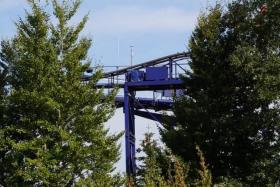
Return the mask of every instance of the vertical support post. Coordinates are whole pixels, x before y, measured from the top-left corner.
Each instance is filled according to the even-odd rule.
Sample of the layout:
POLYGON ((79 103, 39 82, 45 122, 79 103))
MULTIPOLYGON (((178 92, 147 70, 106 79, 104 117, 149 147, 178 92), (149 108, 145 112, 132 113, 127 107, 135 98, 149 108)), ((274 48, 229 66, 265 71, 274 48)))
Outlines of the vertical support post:
MULTIPOLYGON (((110 85, 110 81, 111 77, 109 77, 108 80, 108 85, 110 85)), ((107 89, 107 93, 109 96, 110 92, 110 89, 107 89)))
POLYGON ((175 63, 175 78, 179 78, 177 70, 177 66, 178 66, 176 62, 175 63))
POLYGON ((173 61, 171 58, 169 61, 169 79, 172 79, 173 78, 173 74, 172 76, 173 72, 173 61))
MULTIPOLYGON (((117 84, 118 86, 119 75, 117 75, 117 84)), ((119 66, 116 66, 116 70, 118 71, 119 70, 119 66)))
POLYGON ((128 89, 128 87, 126 83, 125 82, 124 91, 124 102, 125 122, 125 135, 126 155, 126 172, 129 177, 134 177, 136 173, 136 169, 135 150, 135 124, 134 107, 133 100, 134 96, 134 92, 128 89))

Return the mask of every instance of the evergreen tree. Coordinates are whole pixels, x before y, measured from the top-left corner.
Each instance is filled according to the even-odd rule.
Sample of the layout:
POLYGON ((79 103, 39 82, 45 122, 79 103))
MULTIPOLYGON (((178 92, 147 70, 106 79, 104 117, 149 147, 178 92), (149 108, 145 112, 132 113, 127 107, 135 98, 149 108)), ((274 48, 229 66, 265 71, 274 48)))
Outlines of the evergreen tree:
MULTIPOLYGON (((7 93, 6 87, 7 85, 7 70, 8 72, 6 64, 4 63, 0 60, 0 119, 3 119, 4 104, 5 100, 4 100, 7 93)), ((1 126, 1 122, 0 120, 0 124, 1 126)))
POLYGON ((163 187, 187 187, 186 181, 188 170, 184 163, 169 151, 169 150, 159 146, 157 142, 153 137, 153 133, 146 133, 144 139, 141 144, 141 148, 136 151, 142 156, 138 157, 139 164, 137 169, 136 184, 139 186, 147 186, 154 187, 158 186, 163 187))
MULTIPOLYGON (((149 186, 154 187, 158 186, 163 187, 185 187, 190 186, 197 187, 199 186, 204 187, 208 187, 212 186, 212 177, 206 165, 204 157, 202 152, 197 146, 197 161, 199 164, 199 168, 196 168, 196 176, 194 177, 189 176, 189 169, 188 165, 184 163, 181 159, 171 153, 169 149, 159 146, 157 142, 153 137, 153 133, 146 133, 144 139, 141 144, 141 148, 137 150, 139 154, 142 154, 138 159, 139 162, 137 170, 136 183, 139 186, 149 186)), ((130 186, 135 186, 134 184, 130 186)))
MULTIPOLYGON (((3 123, 2 119, 4 118, 4 110, 5 102, 6 92, 7 94, 5 87, 7 83, 7 69, 6 64, 4 64, 0 59, 0 128, 2 128, 3 123)), ((0 147, 2 147, 4 145, 2 140, 3 134, 2 130, 1 132, 0 130, 0 136, 1 140, 0 143, 0 147)), ((1 155, 1 150, 0 153, 1 155)), ((0 158, 1 160, 1 156, 0 158)), ((1 169, 1 165, 0 167, 1 169)), ((1 181, 1 177, 0 179, 1 181)))
POLYGON ((174 153, 180 156, 187 162, 191 162, 191 169, 199 167, 196 161, 196 144, 200 147, 204 154, 207 163, 215 181, 222 176, 240 180, 253 186, 261 186, 276 185, 280 180, 280 172, 279 168, 280 162, 280 141, 279 137, 280 131, 280 110, 279 105, 280 91, 280 39, 279 35, 280 29, 280 1, 270 0, 239 0, 231 2, 225 9, 218 5, 199 17, 197 26, 191 37, 189 44, 191 57, 190 69, 184 78, 186 89, 185 96, 177 99, 177 103, 173 110, 177 121, 167 123, 165 127, 161 129, 163 140, 174 153))
POLYGON ((160 167, 159 161, 158 159, 162 153, 160 148, 158 147, 157 143, 153 138, 153 134, 151 133, 146 133, 144 139, 141 144, 141 148, 137 150, 138 153, 145 154, 137 159, 140 163, 137 170, 137 182, 138 186, 143 186, 156 187, 154 186, 167 187, 168 183, 164 176, 161 168, 160 167))
POLYGON ((27 0, 32 10, 26 13, 26 17, 16 22, 17 33, 12 40, 1 41, 0 60, 8 66, 8 85, 9 91, 5 98, 5 103, 1 117, 0 132, 0 185, 5 186, 111 186, 118 186, 119 179, 118 175, 112 175, 113 167, 119 156, 119 148, 116 144, 121 135, 110 135, 104 124, 112 115, 114 109, 113 105, 114 91, 109 96, 104 96, 103 91, 93 87, 102 76, 101 70, 95 71, 91 79, 86 83, 81 82, 81 77, 91 63, 87 56, 88 50, 91 45, 91 39, 79 36, 88 19, 87 15, 75 27, 68 24, 79 8, 81 1, 77 0, 71 2, 54 0, 49 3, 46 8, 53 7, 53 17, 57 18, 57 25, 52 24, 50 16, 38 0, 27 0))

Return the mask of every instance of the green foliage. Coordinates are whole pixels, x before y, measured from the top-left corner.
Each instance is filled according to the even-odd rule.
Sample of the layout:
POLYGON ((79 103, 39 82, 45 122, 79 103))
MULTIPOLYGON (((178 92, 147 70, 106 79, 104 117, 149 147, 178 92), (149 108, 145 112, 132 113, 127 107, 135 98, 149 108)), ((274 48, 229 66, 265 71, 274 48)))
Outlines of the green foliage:
POLYGON ((197 171, 199 175, 198 179, 196 179, 194 185, 192 186, 201 187, 211 187, 212 183, 212 178, 211 174, 208 169, 206 165, 204 157, 202 152, 199 147, 200 146, 196 146, 197 154, 199 162, 199 167, 198 171, 197 171))
POLYGON ((230 179, 225 177, 222 177, 218 179, 218 182, 213 186, 216 187, 241 187, 246 186, 244 185, 238 181, 234 179, 230 179))
MULTIPOLYGON (((196 169, 196 178, 192 178, 188 175, 189 171, 189 166, 187 165, 180 159, 174 155, 167 149, 159 146, 157 142, 153 138, 153 133, 146 133, 145 138, 142 142, 141 147, 137 152, 143 154, 143 156, 139 157, 138 160, 140 163, 137 171, 136 182, 137 186, 148 186, 153 187, 157 186, 164 187, 185 187, 189 186, 200 187, 209 187, 212 185, 212 181, 211 174, 206 166, 203 154, 197 145, 197 160, 199 164, 199 168, 196 169)), ((131 186, 136 186, 130 182, 131 186)))
MULTIPOLYGON (((0 119, 3 119, 4 115, 5 95, 6 97, 7 91, 6 87, 7 85, 7 72, 8 74, 7 68, 5 63, 3 63, 0 59, 0 119)), ((1 133, 0 136, 1 138, 1 133)))
POLYGON ((0 60, 0 96, 2 100, 5 95, 6 93, 5 85, 6 87, 7 82, 6 77, 7 79, 7 68, 4 63, 3 64, 0 60))
POLYGON ((198 24, 189 42, 191 58, 190 69, 184 78, 186 87, 186 97, 178 98, 174 111, 176 121, 169 122, 161 130, 163 140, 174 153, 180 156, 187 162, 191 162, 190 175, 195 176, 195 168, 198 168, 196 156, 196 144, 202 150, 212 175, 214 183, 218 181, 219 177, 226 177, 253 186, 269 186, 279 184, 280 146, 279 102, 280 94, 280 40, 279 36, 280 26, 280 1, 268 0, 238 0, 232 2, 224 9, 219 5, 209 10, 198 19, 198 24), (263 6, 267 6, 267 11, 261 11, 263 6))
POLYGON ((158 162, 158 158, 162 156, 162 154, 161 150, 158 146, 156 141, 153 139, 153 135, 152 133, 148 133, 146 134, 145 135, 145 139, 143 140, 141 145, 142 149, 138 149, 137 152, 141 153, 141 152, 145 154, 144 156, 137 158, 140 162, 140 164, 137 173, 137 186, 142 186, 153 187, 158 186, 163 187, 167 187, 168 183, 165 179, 162 173, 162 171, 160 167, 158 162))
POLYGON ((75 26, 70 26, 69 22, 79 8, 80 1, 72 1, 72 5, 65 1, 61 3, 56 0, 51 1, 55 18, 57 18, 57 26, 51 23, 50 16, 41 6, 38 0, 28 0, 32 12, 26 12, 26 17, 16 22, 17 32, 13 39, 1 42, 0 58, 2 63, 7 65, 9 71, 7 75, 1 70, 1 93, 0 156, 0 185, 7 186, 101 186, 119 186, 120 176, 111 174, 114 163, 119 159, 119 148, 116 144, 121 135, 110 135, 103 124, 112 116, 114 108, 113 104, 114 90, 110 95, 105 97, 102 90, 97 90, 94 86, 103 74, 100 70, 96 71, 90 81, 86 84, 79 80, 90 64, 87 53, 91 45, 91 39, 78 36, 86 24, 88 17, 84 17, 82 21, 75 26), (3 95, 3 85, 8 85, 9 92, 3 95))

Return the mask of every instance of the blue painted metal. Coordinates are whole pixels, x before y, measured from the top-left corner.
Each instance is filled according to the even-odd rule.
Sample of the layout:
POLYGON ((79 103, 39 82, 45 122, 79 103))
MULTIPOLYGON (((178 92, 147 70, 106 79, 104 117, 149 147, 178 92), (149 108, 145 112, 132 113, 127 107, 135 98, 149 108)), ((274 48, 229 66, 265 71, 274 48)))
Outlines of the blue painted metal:
POLYGON ((145 77, 145 73, 144 71, 136 70, 131 70, 133 71, 129 71, 126 76, 127 76, 126 79, 127 81, 132 82, 136 82, 143 81, 145 77))
MULTIPOLYGON (((162 114, 152 113, 145 111, 139 111, 139 109, 143 109, 166 110, 172 107, 173 102, 165 100, 159 100, 140 98, 135 98, 136 91, 176 90, 179 89, 183 89, 183 81, 173 76, 173 64, 174 62, 189 58, 189 53, 183 52, 163 57, 143 63, 109 72, 104 74, 102 78, 108 78, 108 83, 103 83, 96 86, 98 88, 112 88, 117 86, 123 88, 124 88, 124 97, 115 99, 117 107, 123 106, 125 115, 125 135, 126 157, 126 171, 128 176, 135 176, 136 172, 135 147, 135 114, 156 121, 162 121, 162 114), (120 75, 125 76, 125 82, 120 85, 118 79, 120 75), (168 63, 161 67, 156 67, 154 66, 164 63, 168 63), (144 68, 146 68, 146 72, 142 71, 144 68), (115 85, 115 79, 117 82, 115 85)), ((85 76, 81 79, 86 82, 92 77, 89 76, 85 76)))
POLYGON ((124 88, 124 84, 120 84, 108 83, 99 83, 94 86, 97 88, 109 88, 107 89, 114 88, 124 88))
MULTIPOLYGON (((157 121, 161 121, 163 117, 159 117, 160 114, 157 114, 157 117, 153 117, 153 115, 148 115, 142 112, 136 111, 134 109, 138 107, 135 104, 135 91, 144 90, 157 90, 178 89, 182 89, 183 87, 183 81, 175 79, 170 79, 168 80, 145 81, 133 82, 126 82, 124 88, 124 102, 125 124, 125 131, 126 153, 126 171, 129 176, 135 176, 136 172, 135 146, 135 111, 138 115, 142 115, 142 117, 146 117, 149 119, 157 121), (150 116, 151 118, 148 117, 150 116)), ((142 103, 144 104, 148 101, 144 101, 142 99, 142 103)))
MULTIPOLYGON (((168 110, 172 109, 173 103, 174 103, 173 100, 162 99, 146 98, 135 98, 133 102, 134 104, 135 109, 151 109, 157 111, 164 110, 168 110)), ((118 109, 119 108, 124 106, 124 97, 122 96, 120 96, 115 98, 115 105, 118 109)))
POLYGON ((129 88, 134 90, 135 91, 140 91, 146 90, 144 91, 152 90, 150 91, 157 90, 161 90, 178 89, 183 89, 183 81, 178 79, 171 79, 169 80, 163 80, 151 81, 133 82, 128 82, 126 83, 128 87, 129 88))
POLYGON ((147 99, 140 99, 136 100, 135 95, 135 91, 162 90, 170 90, 183 89, 183 81, 178 79, 173 79, 172 73, 173 69, 172 60, 170 60, 169 69, 165 66, 161 67, 147 67, 146 69, 145 80, 140 72, 136 72, 128 71, 126 74, 126 81, 124 85, 124 102, 125 124, 125 131, 126 153, 126 171, 129 176, 135 176, 136 172, 135 146, 135 114, 161 123, 163 116, 160 114, 144 112, 136 109, 143 108, 147 109, 152 106, 154 110, 157 106, 161 106, 158 108, 163 109, 163 106, 168 106, 169 110, 171 108, 170 103, 162 101, 155 103, 155 101, 147 99))
POLYGON ((132 70, 136 70, 141 69, 146 67, 150 67, 167 62, 171 62, 170 61, 174 62, 186 59, 188 59, 190 55, 191 54, 184 52, 180 53, 178 53, 170 55, 156 59, 142 63, 138 64, 128 67, 114 71, 109 72, 105 73, 103 77, 106 78, 107 78, 111 77, 125 74, 129 71, 132 70))
POLYGON ((173 62, 171 58, 169 61, 169 79, 173 79, 173 62))
POLYGON ((149 81, 162 80, 167 80, 168 78, 168 67, 164 66, 162 67, 147 67, 146 69, 146 73, 145 80, 149 81))
MULTIPOLYGON (((127 82, 127 86, 131 88, 132 87, 137 91, 147 91, 152 90, 150 91, 158 90, 179 89, 183 89, 182 86, 183 81, 179 79, 169 79, 167 80, 146 81, 132 82, 127 82)), ((99 83, 95 86, 98 88, 113 88, 115 87, 124 88, 124 84, 105 83, 99 83)))
POLYGON ((133 100, 135 96, 134 97, 134 92, 128 89, 128 87, 125 83, 124 90, 124 103, 125 123, 125 136, 126 156, 126 171, 129 176, 135 176, 136 172, 136 167, 135 148, 135 120, 134 111, 133 100))
POLYGON ((161 123, 163 122, 163 116, 161 114, 155 113, 144 111, 136 110, 135 113, 135 115, 148 119, 161 123))

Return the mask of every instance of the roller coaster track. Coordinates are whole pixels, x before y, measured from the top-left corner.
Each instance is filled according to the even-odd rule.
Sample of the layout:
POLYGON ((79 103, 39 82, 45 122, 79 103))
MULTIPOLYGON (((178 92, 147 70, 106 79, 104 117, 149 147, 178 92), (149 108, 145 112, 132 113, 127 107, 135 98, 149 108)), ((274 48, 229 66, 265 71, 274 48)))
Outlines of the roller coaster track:
MULTIPOLYGON (((108 72, 106 72, 103 74, 103 78, 112 78, 116 76, 123 75, 132 70, 137 70, 142 69, 148 67, 152 67, 163 63, 172 61, 173 62, 180 61, 186 59, 188 59, 190 55, 188 52, 180 52, 182 53, 177 53, 163 57, 152 60, 142 63, 127 67, 121 69, 108 72)), ((90 76, 84 76, 82 79, 82 81, 87 81, 92 77, 90 76)))
POLYGON ((116 76, 124 74, 131 70, 136 70, 141 69, 147 67, 149 67, 164 63, 165 62, 174 61, 172 62, 178 61, 189 58, 189 53, 185 52, 181 52, 183 53, 178 53, 163 57, 149 61, 135 65, 129 67, 114 71, 108 72, 104 74, 103 78, 107 78, 116 76))

